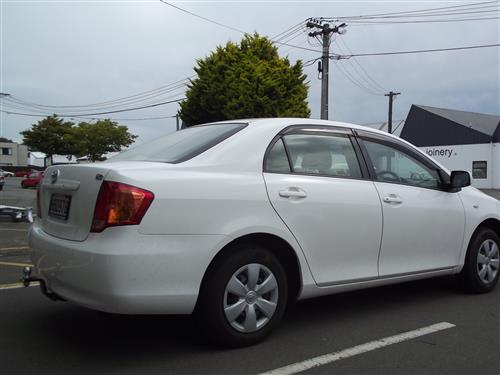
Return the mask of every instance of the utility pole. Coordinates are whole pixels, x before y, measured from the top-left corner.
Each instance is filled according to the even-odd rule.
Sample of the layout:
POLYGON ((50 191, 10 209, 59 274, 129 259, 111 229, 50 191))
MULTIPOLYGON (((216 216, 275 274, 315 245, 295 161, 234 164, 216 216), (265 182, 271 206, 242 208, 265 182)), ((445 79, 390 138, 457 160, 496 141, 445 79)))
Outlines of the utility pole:
MULTIPOLYGON (((10 94, 6 93, 0 93, 0 98, 12 96, 10 94)), ((3 125, 0 119, 0 136, 3 136, 3 125)))
POLYGON ((400 92, 396 92, 390 91, 389 93, 384 95, 385 96, 389 97, 388 117, 388 133, 392 134, 392 121, 393 103, 393 97, 401 94, 400 92))
POLYGON ((329 23, 324 23, 313 21, 308 21, 305 25, 309 28, 316 28, 317 30, 309 33, 308 36, 313 37, 322 36, 322 50, 321 65, 318 65, 318 69, 321 74, 321 119, 329 119, 329 110, 328 106, 329 98, 329 63, 330 55, 329 51, 331 36, 335 33, 344 34, 346 29, 342 29, 346 26, 345 22, 338 26, 330 27, 329 23))
POLYGON ((179 123, 179 116, 178 112, 175 116, 176 120, 176 131, 179 131, 180 130, 179 123))

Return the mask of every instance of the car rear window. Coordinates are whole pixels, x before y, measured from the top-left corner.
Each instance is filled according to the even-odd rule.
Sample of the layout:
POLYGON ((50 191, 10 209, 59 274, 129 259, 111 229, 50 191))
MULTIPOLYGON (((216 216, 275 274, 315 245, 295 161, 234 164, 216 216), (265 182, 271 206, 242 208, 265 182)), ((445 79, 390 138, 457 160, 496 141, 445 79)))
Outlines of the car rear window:
POLYGON ((222 123, 224 124, 200 125, 184 129, 155 140, 140 145, 123 152, 116 156, 109 159, 110 162, 121 161, 151 161, 171 163, 179 163, 190 159, 200 154, 228 138, 247 126, 247 124, 237 123, 222 123))

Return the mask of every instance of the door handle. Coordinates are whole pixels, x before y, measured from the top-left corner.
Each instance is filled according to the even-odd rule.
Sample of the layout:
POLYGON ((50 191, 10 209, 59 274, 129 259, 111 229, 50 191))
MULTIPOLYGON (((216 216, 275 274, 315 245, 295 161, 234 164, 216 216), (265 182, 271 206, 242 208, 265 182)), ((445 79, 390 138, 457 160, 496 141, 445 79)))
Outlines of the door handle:
POLYGON ((401 198, 398 196, 394 194, 390 194, 390 195, 383 198, 383 201, 386 203, 394 203, 399 204, 403 202, 401 198))
POLYGON ((285 189, 278 192, 280 197, 289 198, 305 198, 307 197, 307 193, 303 190, 297 187, 289 187, 285 189))

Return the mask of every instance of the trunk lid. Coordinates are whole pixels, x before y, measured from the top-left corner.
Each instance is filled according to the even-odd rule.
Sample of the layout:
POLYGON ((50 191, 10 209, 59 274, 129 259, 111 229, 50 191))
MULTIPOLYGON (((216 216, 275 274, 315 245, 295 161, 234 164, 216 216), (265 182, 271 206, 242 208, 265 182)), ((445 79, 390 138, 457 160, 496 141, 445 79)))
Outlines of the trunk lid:
POLYGON ((109 164, 101 164, 75 165, 60 165, 47 168, 40 186, 41 224, 44 231, 56 237, 69 240, 82 241, 86 239, 90 230, 97 197, 103 181, 111 169, 109 164))

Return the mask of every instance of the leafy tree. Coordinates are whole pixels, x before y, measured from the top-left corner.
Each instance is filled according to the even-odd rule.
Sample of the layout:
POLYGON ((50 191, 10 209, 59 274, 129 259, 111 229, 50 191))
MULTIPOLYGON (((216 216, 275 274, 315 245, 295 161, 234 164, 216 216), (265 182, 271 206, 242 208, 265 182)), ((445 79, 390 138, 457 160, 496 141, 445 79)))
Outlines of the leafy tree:
POLYGON ((45 153, 47 157, 52 160, 52 156, 57 154, 64 155, 69 155, 73 153, 74 144, 71 140, 73 139, 73 123, 65 121, 55 115, 45 118, 32 125, 31 129, 23 131, 20 133, 23 137, 23 143, 28 146, 31 150, 45 153))
POLYGON ((251 35, 247 34, 238 45, 229 41, 225 47, 220 46, 206 58, 197 60, 197 65, 194 69, 198 77, 190 82, 186 96, 186 100, 181 103, 180 115, 184 122, 189 126, 207 122, 240 118, 281 117, 309 117, 310 113, 307 103, 308 86, 306 80, 301 61, 291 65, 288 58, 280 58, 277 50, 268 39, 257 34, 251 35))
POLYGON ((4 137, 0 137, 0 142, 12 143, 13 142, 12 139, 11 139, 4 137))
POLYGON ((85 122, 80 123, 74 129, 72 142, 75 146, 74 152, 78 157, 87 156, 92 162, 96 161, 103 160, 103 155, 108 152, 113 152, 120 151, 122 147, 127 147, 133 143, 137 136, 129 133, 127 127, 120 125, 116 122, 108 120, 100 120, 93 124, 85 122))

